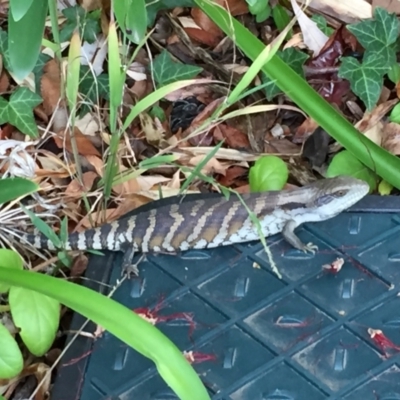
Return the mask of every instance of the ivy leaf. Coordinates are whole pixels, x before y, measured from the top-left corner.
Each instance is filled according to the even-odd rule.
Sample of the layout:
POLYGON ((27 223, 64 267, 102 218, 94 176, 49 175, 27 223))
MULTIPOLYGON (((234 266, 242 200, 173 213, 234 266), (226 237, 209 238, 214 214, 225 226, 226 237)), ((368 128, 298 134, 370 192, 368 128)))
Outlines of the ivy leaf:
POLYGON ((368 110, 371 110, 376 104, 380 96, 383 84, 383 76, 389 71, 390 67, 382 58, 384 56, 367 51, 364 56, 362 64, 360 64, 358 60, 352 57, 345 57, 341 59, 342 63, 338 72, 339 77, 345 78, 350 82, 352 90, 364 103, 368 110))
POLYGON ((318 28, 326 35, 329 37, 330 36, 334 33, 334 29, 328 26, 326 20, 322 15, 314 14, 310 19, 316 23, 318 28))
POLYGON ((22 132, 34 138, 38 136, 38 130, 33 115, 33 109, 42 102, 42 98, 37 94, 24 87, 19 87, 11 96, 9 102, 2 97, 0 97, 0 124, 9 123, 17 128, 22 132))
MULTIPOLYGON (((304 78, 303 66, 305 62, 309 57, 309 56, 293 48, 289 48, 282 51, 278 51, 277 54, 283 61, 302 77, 304 78)), ((267 99, 270 100, 278 94, 282 93, 281 89, 267 76, 263 74, 263 84, 267 99)))
POLYGON ((374 19, 364 20, 355 24, 348 25, 347 28, 358 40, 364 48, 370 52, 373 52, 376 57, 381 57, 385 61, 384 65, 387 67, 391 67, 396 61, 396 55, 395 46, 399 31, 399 22, 396 15, 389 12, 383 8, 377 7, 374 12, 374 19))
POLYGON ((179 63, 173 61, 168 51, 164 50, 155 58, 153 64, 153 72, 155 81, 161 86, 163 86, 180 80, 191 79, 198 75, 203 69, 199 67, 195 66, 186 65, 179 63))
MULTIPOLYGON (((98 104, 100 98, 109 99, 109 78, 107 74, 101 74, 96 77, 94 77, 88 66, 81 66, 81 79, 79 87, 79 92, 85 96, 86 103, 98 104)), ((82 104, 79 114, 82 115, 86 114, 89 110, 90 104, 82 104)))
POLYGON ((81 36, 85 42, 92 43, 96 40, 97 35, 100 31, 100 22, 99 24, 100 16, 100 10, 96 10, 92 12, 88 13, 80 6, 72 6, 74 7, 69 7, 63 10, 62 11, 67 20, 66 24, 65 24, 60 33, 60 38, 61 42, 65 42, 70 40, 75 29, 79 27, 80 38, 81 36))

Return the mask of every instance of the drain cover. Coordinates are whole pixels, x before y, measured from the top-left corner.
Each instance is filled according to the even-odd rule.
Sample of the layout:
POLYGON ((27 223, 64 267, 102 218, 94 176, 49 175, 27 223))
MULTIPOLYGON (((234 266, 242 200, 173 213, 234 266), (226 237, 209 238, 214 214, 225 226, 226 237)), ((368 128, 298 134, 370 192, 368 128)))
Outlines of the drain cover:
MULTIPOLYGON (((267 257, 260 242, 203 251, 189 251, 177 256, 160 255, 147 257, 140 265, 140 278, 124 282, 112 297, 131 309, 149 308, 161 318, 158 327, 183 350, 192 351, 198 362, 193 365, 214 399, 235 400, 319 399, 374 400, 400 400, 400 299, 398 295, 400 280, 400 201, 398 197, 369 196, 350 210, 329 221, 306 225, 298 230, 301 240, 319 245, 319 250, 315 255, 303 253, 293 249, 278 235, 268 239, 273 258, 282 276, 281 280, 271 271, 267 257), (336 273, 328 267, 338 258, 344 259, 342 269, 336 273)), ((62 360, 52 394, 52 400, 76 399, 87 400, 112 399, 136 400, 176 398, 158 375, 152 363, 128 347, 107 332, 95 340, 78 337, 62 360)), ((120 276, 121 255, 108 253, 103 257, 93 256, 86 275, 92 288, 104 291, 104 285, 98 288, 93 282, 103 281, 113 285, 120 276)), ((72 328, 77 330, 84 320, 76 314, 72 328)), ((93 323, 85 328, 94 332, 93 323)))

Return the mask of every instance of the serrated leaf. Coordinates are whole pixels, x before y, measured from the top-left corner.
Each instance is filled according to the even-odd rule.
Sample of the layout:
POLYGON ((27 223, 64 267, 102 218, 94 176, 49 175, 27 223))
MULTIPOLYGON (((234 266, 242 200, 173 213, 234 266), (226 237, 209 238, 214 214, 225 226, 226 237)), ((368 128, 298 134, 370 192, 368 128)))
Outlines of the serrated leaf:
POLYGON ((395 44, 399 33, 399 23, 397 16, 380 7, 376 7, 374 11, 374 18, 372 19, 364 20, 355 24, 348 25, 347 28, 350 32, 354 34, 363 47, 367 50, 374 53, 377 57, 381 56, 384 61, 384 66, 389 67, 396 62, 395 44))
POLYGON ((203 69, 199 67, 195 66, 186 65, 179 63, 174 62, 171 57, 167 50, 163 50, 160 55, 155 58, 152 67, 155 81, 161 86, 181 80, 191 79, 198 75, 203 69))
MULTIPOLYGON (((304 77, 303 65, 309 56, 293 48, 289 48, 282 51, 278 51, 277 54, 284 62, 302 77, 304 77)), ((268 100, 272 100, 277 94, 282 93, 281 89, 268 77, 265 75, 263 75, 263 82, 265 85, 264 89, 268 100)))
POLYGON ((18 128, 22 132, 34 138, 38 136, 38 129, 33 116, 33 108, 42 102, 41 97, 37 94, 24 87, 19 87, 11 96, 9 102, 0 97, 0 123, 8 122, 18 128))
POLYGON ((0 321, 0 346, 1 350, 0 355, 0 379, 10 379, 18 375, 22 371, 23 367, 23 357, 17 343, 8 330, 0 321))
POLYGON ((327 170, 326 177, 333 177, 341 175, 353 176, 354 177, 363 180, 369 184, 372 191, 376 188, 377 179, 375 173, 363 164, 352 154, 348 150, 344 150, 334 156, 327 170))
POLYGON ((260 192, 272 190, 281 190, 286 183, 289 175, 288 169, 284 161, 280 158, 276 156, 265 156, 258 159, 252 167, 250 168, 249 177, 250 188, 252 192, 260 192))
POLYGON ((9 303, 14 324, 20 329, 20 335, 24 343, 33 355, 40 356, 46 353, 54 341, 59 323, 60 313, 60 303, 49 297, 29 289, 13 286, 9 292, 9 303))
MULTIPOLYGON (((17 253, 11 250, 5 249, 0 249, 0 267, 13 268, 22 270, 23 268, 23 261, 20 255, 17 253)), ((10 290, 10 286, 3 283, 2 284, 1 275, 0 278, 0 293, 6 293, 10 290)))
POLYGON ((383 77, 388 71, 390 67, 382 60, 382 56, 378 56, 374 53, 366 52, 362 63, 352 57, 345 57, 341 59, 342 63, 338 72, 339 77, 345 78, 350 82, 352 91, 363 101, 368 110, 371 110, 376 104, 380 96, 383 84, 383 77))

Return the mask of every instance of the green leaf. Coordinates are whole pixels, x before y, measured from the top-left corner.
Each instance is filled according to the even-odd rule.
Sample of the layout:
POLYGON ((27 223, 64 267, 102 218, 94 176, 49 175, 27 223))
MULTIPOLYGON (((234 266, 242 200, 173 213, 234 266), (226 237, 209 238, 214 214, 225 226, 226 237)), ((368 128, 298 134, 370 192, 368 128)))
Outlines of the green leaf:
POLYGON ((0 29, 0 54, 2 55, 3 59, 3 63, 6 69, 10 71, 10 62, 8 44, 8 34, 4 30, 0 29))
POLYGON ((171 57, 167 50, 163 50, 159 56, 155 57, 152 67, 155 81, 161 86, 178 81, 187 79, 191 79, 198 75, 203 69, 199 67, 195 66, 186 65, 179 63, 174 62, 171 57))
POLYGON ((42 102, 41 97, 27 88, 23 87, 19 87, 11 96, 8 103, 4 98, 0 97, 0 125, 7 122, 16 127, 22 132, 34 138, 38 136, 38 130, 33 115, 33 109, 42 102))
MULTIPOLYGON (((11 250, 5 249, 0 249, 0 267, 12 268, 22 270, 23 268, 23 261, 20 255, 17 253, 11 250)), ((0 293, 6 293, 10 290, 10 286, 3 283, 2 282, 0 277, 0 293)))
POLYGON ((256 23, 260 23, 266 20, 271 14, 271 7, 268 1, 262 0, 246 0, 249 6, 249 10, 251 14, 256 16, 256 23))
POLYGON ((400 65, 397 63, 396 63, 392 65, 388 73, 388 76, 391 81, 396 84, 397 83, 400 81, 400 65))
POLYGON ((150 0, 146 0, 148 25, 149 27, 154 25, 155 19, 159 11, 169 9, 173 9, 177 7, 186 7, 191 8, 196 6, 194 0, 156 0, 158 1, 150 0))
POLYGON ((392 110, 389 117, 390 121, 395 123, 400 124, 400 103, 398 104, 396 104, 396 105, 392 110))
POLYGON ((115 2, 114 3, 114 12, 119 25, 122 30, 133 43, 138 44, 145 38, 147 25, 147 14, 145 0, 120 0, 115 2))
MULTIPOLYGON (((108 74, 101 74, 95 78, 90 70, 88 66, 81 66, 81 78, 79 86, 79 91, 85 98, 85 102, 92 104, 98 104, 100 99, 109 100, 109 78, 108 74)), ((80 115, 84 115, 88 112, 90 108, 90 104, 82 104, 80 111, 80 115)))
MULTIPOLYGON (((273 8, 272 12, 273 18, 276 25, 279 31, 281 31, 289 24, 291 19, 285 7, 284 7, 279 4, 278 4, 273 8)), ((292 36, 292 31, 291 29, 287 36, 288 38, 292 36)))
POLYGON ((311 18, 317 25, 317 26, 325 35, 330 36, 334 33, 334 29, 328 26, 327 23, 326 19, 321 15, 318 14, 314 14, 311 18))
POLYGON ((26 214, 28 215, 35 227, 53 243, 56 248, 62 248, 63 244, 60 239, 51 227, 44 222, 44 221, 22 205, 21 206, 21 207, 26 214))
MULTIPOLYGON (((303 65, 309 56, 293 48, 289 48, 282 51, 278 51, 276 54, 290 67, 301 76, 304 77, 303 65)), ((272 100, 277 94, 282 93, 281 89, 268 77, 263 73, 263 84, 265 85, 264 89, 268 100, 272 100)))
POLYGON ((161 376, 181 400, 209 400, 210 398, 205 388, 197 374, 178 348, 164 335, 159 330, 126 307, 116 301, 87 288, 59 279, 33 272, 11 270, 0 267, 0 278, 8 284, 32 290, 36 290, 46 296, 50 296, 99 325, 146 357, 150 358, 155 364, 161 376))
POLYGON ((1 350, 0 355, 0 379, 10 379, 18 375, 22 371, 24 362, 22 355, 17 343, 5 326, 0 322, 0 346, 1 350))
POLYGON ((375 190, 377 182, 377 177, 375 173, 363 164, 347 150, 344 150, 334 156, 327 170, 326 177, 334 177, 339 175, 343 175, 352 176, 359 179, 366 181, 370 186, 371 190, 375 190))
POLYGON ((15 21, 18 21, 26 14, 33 3, 33 0, 13 0, 9 2, 10 6, 10 9, 12 16, 15 21))
POLYGON ((70 40, 75 29, 79 27, 79 33, 81 38, 89 43, 93 43, 96 40, 97 36, 101 29, 100 26, 100 16, 99 12, 95 10, 95 11, 88 13, 80 6, 74 6, 66 8, 62 11, 67 20, 60 33, 60 41, 65 42, 70 40))
POLYGON ((383 76, 388 72, 389 68, 381 56, 367 51, 364 56, 362 64, 356 59, 352 57, 345 57, 341 59, 342 63, 338 72, 339 77, 347 79, 350 83, 352 91, 361 99, 369 111, 375 106, 380 96, 383 84, 383 76))
POLYGON ((289 175, 288 169, 285 163, 281 158, 274 156, 265 156, 258 159, 252 167, 250 168, 249 177, 250 188, 252 192, 260 192, 274 190, 281 190, 286 183, 289 175))
POLYGON ((379 183, 378 188, 378 190, 379 194, 383 196, 386 195, 390 195, 393 189, 393 187, 391 184, 384 180, 383 180, 379 183))
POLYGON ((374 53, 374 57, 380 57, 384 62, 383 66, 390 67, 395 63, 396 59, 395 43, 399 34, 399 22, 396 15, 385 10, 384 8, 376 7, 374 11, 374 19, 364 20, 358 23, 347 25, 347 29, 354 34, 363 47, 370 52, 374 53))
POLYGON ((41 43, 43 36, 48 8, 48 0, 36 0, 23 16, 17 21, 10 14, 8 21, 8 44, 10 64, 11 71, 21 80, 31 73, 37 62, 40 51, 41 43))
POLYGON ((24 343, 32 354, 37 356, 41 356, 47 352, 54 341, 59 323, 60 313, 60 303, 52 298, 28 289, 12 286, 9 292, 9 303, 14 324, 20 329, 19 333, 24 343))
POLYGON ((14 178, 0 179, 0 205, 7 202, 15 199, 22 196, 36 192, 39 188, 39 185, 29 180, 22 178, 16 177, 14 178))

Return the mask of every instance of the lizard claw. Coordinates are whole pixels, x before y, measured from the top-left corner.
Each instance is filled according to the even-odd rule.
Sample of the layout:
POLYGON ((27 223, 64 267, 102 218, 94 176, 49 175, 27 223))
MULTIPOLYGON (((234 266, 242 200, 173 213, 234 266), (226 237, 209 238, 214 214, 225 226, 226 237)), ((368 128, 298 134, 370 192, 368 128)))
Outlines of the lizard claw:
POLYGON ((126 275, 128 279, 139 276, 139 270, 137 264, 130 264, 128 265, 123 265, 121 275, 124 276, 126 275))
POLYGON ((313 244, 314 243, 308 242, 310 243, 305 244, 302 249, 305 253, 309 252, 313 254, 315 254, 318 250, 318 246, 313 244))

